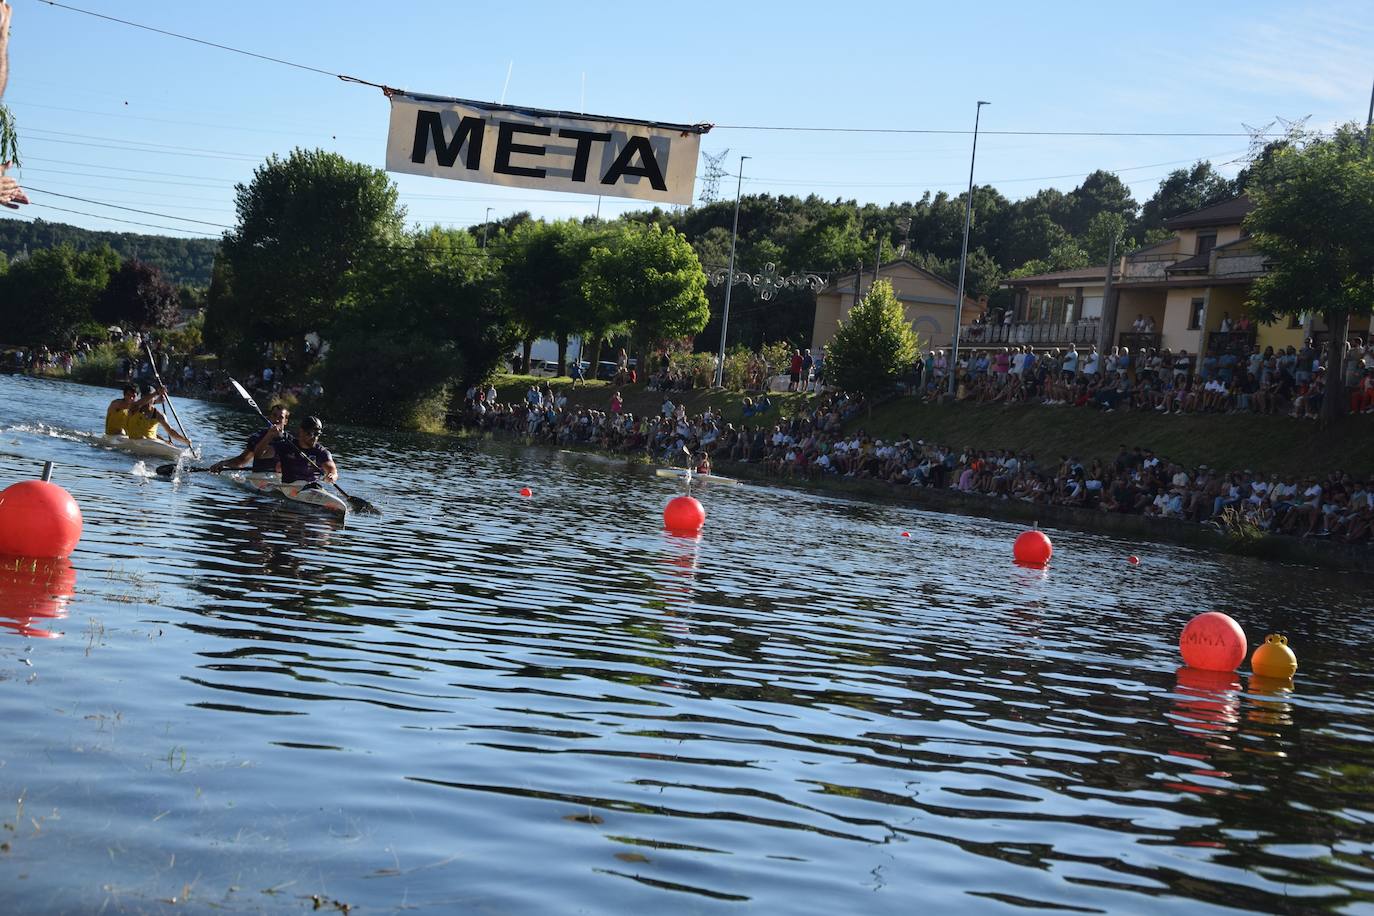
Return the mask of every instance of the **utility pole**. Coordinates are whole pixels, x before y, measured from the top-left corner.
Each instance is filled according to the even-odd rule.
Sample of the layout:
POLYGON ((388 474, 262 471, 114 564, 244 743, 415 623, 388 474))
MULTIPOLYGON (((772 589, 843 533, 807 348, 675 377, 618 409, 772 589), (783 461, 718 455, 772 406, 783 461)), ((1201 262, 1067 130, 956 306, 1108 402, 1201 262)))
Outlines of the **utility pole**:
POLYGON ((490 214, 494 208, 489 206, 486 210, 483 225, 483 230, 480 247, 484 252, 486 245, 490 214))
POLYGON ((1109 251, 1107 260, 1102 307, 1102 314, 1099 327, 1098 352, 1104 357, 1115 336, 1115 331, 1117 311, 1111 304, 1113 277, 1116 259, 1116 249, 1118 241, 1118 233, 1113 233, 1109 243, 1109 251))
POLYGON ((882 238, 881 233, 881 229, 875 231, 876 241, 875 262, 873 274, 873 282, 875 286, 879 279, 879 275, 881 260, 882 238))
POLYGON ((1362 152, 1366 152, 1368 148, 1371 126, 1374 126, 1374 85, 1372 85, 1370 103, 1366 123, 1366 129, 1362 139, 1362 152))
POLYGON ((949 385, 950 396, 956 395, 957 386, 958 346, 964 296, 967 253, 971 222, 973 183, 976 158, 976 149, 981 107, 992 103, 981 100, 977 102, 970 167, 970 174, 966 204, 966 212, 960 260, 955 307, 955 320, 952 340, 951 355, 948 368, 950 374, 949 385))
POLYGON ((738 224, 742 184, 743 162, 750 156, 741 156, 737 184, 737 190, 732 229, 732 237, 725 298, 723 309, 720 340, 715 379, 715 387, 722 389, 726 342, 726 336, 734 277, 738 224))

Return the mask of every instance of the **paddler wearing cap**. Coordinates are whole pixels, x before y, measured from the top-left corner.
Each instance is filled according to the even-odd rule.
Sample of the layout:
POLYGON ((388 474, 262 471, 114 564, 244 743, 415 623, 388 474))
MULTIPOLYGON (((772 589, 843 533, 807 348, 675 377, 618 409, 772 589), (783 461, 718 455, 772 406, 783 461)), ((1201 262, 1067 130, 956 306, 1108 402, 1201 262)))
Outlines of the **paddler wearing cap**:
POLYGON ((338 479, 338 470, 330 452, 319 443, 323 430, 321 420, 313 416, 306 416, 299 424, 294 442, 279 438, 274 446, 277 459, 277 467, 283 484, 317 484, 321 478, 332 483, 338 479))
POLYGON ((271 474, 277 471, 277 461, 276 445, 280 439, 292 439, 292 434, 286 430, 289 414, 288 408, 279 403, 268 408, 267 415, 270 425, 253 433, 248 439, 244 449, 239 455, 216 462, 208 469, 215 473, 230 469, 249 467, 251 474, 271 474))

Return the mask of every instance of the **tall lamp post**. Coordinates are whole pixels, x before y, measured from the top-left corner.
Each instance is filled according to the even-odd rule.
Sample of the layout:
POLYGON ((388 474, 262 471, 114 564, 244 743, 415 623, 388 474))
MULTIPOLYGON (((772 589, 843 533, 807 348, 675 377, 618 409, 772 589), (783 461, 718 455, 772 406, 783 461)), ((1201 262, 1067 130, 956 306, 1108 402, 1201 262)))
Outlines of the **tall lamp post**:
POLYGON ((981 100, 977 102, 970 167, 970 174, 966 204, 966 211, 961 250, 955 309, 955 318, 949 367, 950 376, 949 393, 953 396, 957 390, 958 347, 963 305, 968 244, 971 224, 972 198, 977 139, 981 107, 992 103, 981 100))
POLYGON ((727 327, 733 286, 739 213, 742 184, 743 162, 750 156, 741 156, 737 184, 737 191, 734 212, 728 274, 722 320, 717 365, 714 382, 716 388, 723 388, 723 378, 727 327))
POLYGON ((483 230, 480 248, 485 251, 489 221, 490 214, 494 208, 492 207, 486 208, 483 226, 483 230))

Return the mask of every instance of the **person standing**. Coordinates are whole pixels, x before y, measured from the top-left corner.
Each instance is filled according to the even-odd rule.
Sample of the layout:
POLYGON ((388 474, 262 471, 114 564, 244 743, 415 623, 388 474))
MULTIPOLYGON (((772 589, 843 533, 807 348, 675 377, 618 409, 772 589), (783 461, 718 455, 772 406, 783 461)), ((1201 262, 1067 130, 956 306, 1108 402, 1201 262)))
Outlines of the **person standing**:
POLYGON ((806 349, 803 353, 799 376, 800 384, 799 390, 803 392, 809 391, 814 361, 810 349, 806 349))

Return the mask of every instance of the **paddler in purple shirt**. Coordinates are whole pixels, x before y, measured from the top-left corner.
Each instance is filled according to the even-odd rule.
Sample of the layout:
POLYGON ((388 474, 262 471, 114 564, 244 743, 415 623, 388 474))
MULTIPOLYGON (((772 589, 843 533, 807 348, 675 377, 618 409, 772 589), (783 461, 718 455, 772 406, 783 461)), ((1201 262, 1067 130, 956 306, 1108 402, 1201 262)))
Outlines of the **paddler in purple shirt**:
POLYGON ((322 423, 317 417, 307 416, 300 422, 294 442, 280 441, 276 444, 277 465, 283 484, 317 483, 321 478, 332 483, 338 479, 338 470, 330 452, 318 443, 322 434, 322 423))
POLYGON ((274 404, 268 409, 267 416, 271 425, 250 436, 243 451, 235 457, 216 462, 208 469, 216 473, 229 469, 236 469, 251 465, 250 470, 254 474, 274 473, 277 469, 277 457, 275 448, 279 439, 291 439, 291 434, 286 431, 289 412, 283 404, 274 404))

